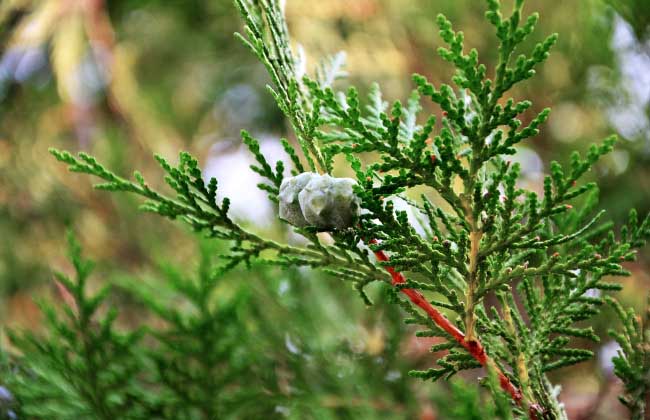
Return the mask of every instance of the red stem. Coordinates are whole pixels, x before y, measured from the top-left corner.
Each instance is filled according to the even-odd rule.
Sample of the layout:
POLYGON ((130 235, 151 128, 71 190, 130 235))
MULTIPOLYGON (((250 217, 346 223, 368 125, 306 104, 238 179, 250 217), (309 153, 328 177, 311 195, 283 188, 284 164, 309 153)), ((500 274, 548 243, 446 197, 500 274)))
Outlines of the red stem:
MULTIPOLYGON (((421 293, 416 290, 408 288, 401 288, 401 292, 408 296, 411 301, 426 312, 433 321, 441 328, 449 334, 479 362, 484 367, 488 367, 489 359, 481 343, 477 340, 465 340, 465 334, 454 325, 439 311, 431 305, 421 293)), ((492 364, 498 375, 500 384, 503 390, 507 392, 517 404, 521 404, 522 396, 520 391, 496 365, 492 364)), ((406 278, 399 272, 389 265, 384 268, 391 274, 393 285, 402 284, 406 283, 406 278)), ((384 262, 389 261, 389 258, 382 250, 373 252, 378 260, 384 262)), ((374 239, 369 242, 375 245, 378 241, 374 239)))

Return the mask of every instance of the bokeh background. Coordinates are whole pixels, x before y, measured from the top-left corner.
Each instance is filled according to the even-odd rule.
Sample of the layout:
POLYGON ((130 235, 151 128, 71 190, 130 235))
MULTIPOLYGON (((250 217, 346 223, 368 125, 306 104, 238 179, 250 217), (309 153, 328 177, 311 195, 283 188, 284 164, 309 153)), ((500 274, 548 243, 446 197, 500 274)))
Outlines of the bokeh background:
MULTIPOLYGON (((0 5, 0 326, 39 328, 41 320, 34 298, 52 298, 51 268, 68 269, 63 250, 65 228, 74 228, 90 256, 99 261, 96 283, 153 282, 164 288, 163 265, 191 272, 205 246, 184 227, 138 211, 138 199, 93 191, 90 178, 69 173, 48 154, 49 147, 88 152, 124 176, 138 168, 153 185, 162 185, 161 173, 152 157, 155 152, 173 160, 178 151, 187 150, 199 158, 206 175, 219 178, 222 194, 231 197, 236 218, 265 234, 286 238, 287 231, 274 223, 275 209, 255 187, 258 177, 247 168, 252 161, 239 138, 239 129, 246 129, 262 140, 262 149, 272 160, 283 158, 278 138, 289 135, 286 124, 265 88, 268 79, 261 65, 232 37, 241 24, 230 0, 1 0, 0 5)), ((616 149, 588 176, 601 184, 601 204, 618 224, 622 222, 631 206, 646 214, 650 209, 650 3, 643 0, 591 0, 563 1, 528 0, 526 11, 538 10, 543 18, 528 45, 553 31, 561 34, 556 49, 534 78, 514 90, 515 99, 532 98, 533 112, 549 106, 554 109, 541 134, 518 148, 527 187, 538 189, 552 159, 567 163, 570 150, 582 150, 613 132, 622 138, 616 149)), ((242 334, 264 335, 270 368, 282 372, 284 390, 335 416, 359 413, 397 418, 454 418, 447 384, 422 383, 404 375, 409 368, 427 366, 433 361, 425 342, 414 338, 395 309, 380 303, 369 311, 345 283, 307 271, 292 273, 265 270, 235 273, 224 288, 224 294, 244 293, 259 306, 272 308, 263 328, 244 328, 242 334)), ((321 56, 346 50, 348 82, 364 87, 377 80, 389 99, 405 99, 411 90, 410 73, 425 73, 435 84, 449 81, 452 69, 435 55, 440 41, 434 19, 442 11, 465 33, 466 45, 478 48, 482 61, 493 70, 497 44, 491 28, 482 17, 486 6, 477 0, 287 0, 286 11, 294 39, 304 47, 312 67, 321 56)), ((573 418, 616 419, 626 413, 616 400, 619 385, 612 377, 609 359, 617 350, 605 333, 617 320, 606 310, 595 326, 602 339, 596 360, 554 373, 553 380, 562 385, 562 397, 573 418)), ((623 303, 641 310, 650 287, 650 248, 628 267, 633 273, 620 296, 623 303)), ((114 302, 128 314, 125 324, 148 322, 127 294, 114 302)), ((242 303, 240 323, 251 326, 260 317, 242 303)), ((280 416, 291 408, 277 405, 280 416)))

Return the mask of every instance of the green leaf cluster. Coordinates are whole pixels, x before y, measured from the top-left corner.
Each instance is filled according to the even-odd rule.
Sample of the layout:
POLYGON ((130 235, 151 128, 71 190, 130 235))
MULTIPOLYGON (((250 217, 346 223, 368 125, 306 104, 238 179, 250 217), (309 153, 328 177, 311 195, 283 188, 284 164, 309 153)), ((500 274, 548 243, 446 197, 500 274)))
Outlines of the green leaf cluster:
MULTIPOLYGON (((628 275, 622 264, 635 258, 635 251, 650 235, 650 218, 639 223, 635 212, 619 235, 597 210, 598 187, 584 178, 614 146, 614 137, 592 146, 584 156, 573 152, 567 165, 552 161, 541 192, 521 188, 521 166, 508 160, 521 142, 533 139, 550 114, 549 108, 532 114, 532 101, 513 98, 510 89, 533 76, 558 38, 554 33, 535 45, 530 52, 520 52, 521 45, 534 30, 539 16, 523 14, 524 0, 516 0, 507 18, 497 0, 487 0, 486 18, 494 27, 499 44, 499 62, 493 71, 480 62, 478 51, 465 49, 463 32, 456 31, 444 16, 437 16, 440 37, 446 45, 438 50, 441 57, 456 68, 452 85, 433 86, 424 76, 414 75, 415 90, 406 102, 386 103, 377 84, 371 88, 365 106, 356 87, 339 92, 333 82, 342 75, 340 55, 324 60, 313 78, 305 74, 304 55, 294 52, 280 4, 274 0, 237 0, 245 25, 244 35, 238 35, 265 66, 273 84, 269 90, 291 125, 299 147, 297 152, 287 140, 282 141, 296 173, 308 170, 332 173, 341 156, 359 180, 355 191, 365 209, 357 227, 331 233, 332 242, 321 241, 314 228, 294 229, 306 238, 307 246, 297 247, 266 239, 235 223, 228 214, 229 201, 216 201, 217 180, 204 181, 197 160, 183 152, 176 167, 161 157, 157 157, 174 197, 152 190, 137 171, 132 182, 117 176, 90 156, 53 150, 53 155, 74 171, 102 177, 99 189, 134 193, 148 199, 143 208, 171 219, 181 219, 197 231, 231 243, 222 271, 257 262, 285 267, 311 266, 350 282, 367 304, 371 304, 364 287, 374 281, 390 282, 390 277, 381 267, 405 273, 408 282, 388 289, 389 298, 411 316, 406 321, 424 327, 417 335, 443 339, 431 350, 447 352, 437 360, 438 367, 411 373, 424 379, 448 378, 462 370, 480 367, 482 363, 461 344, 397 292, 405 288, 423 290, 432 304, 446 313, 468 340, 483 343, 490 361, 523 393, 523 404, 510 407, 516 417, 533 413, 544 418, 567 418, 545 372, 587 360, 593 353, 580 347, 580 339, 599 340, 585 322, 597 314, 604 301, 600 293, 620 288, 606 277, 628 275), (424 112, 423 99, 438 107, 439 114, 424 112), (372 252, 390 255, 390 261, 373 261, 372 252), (399 201, 406 202, 408 211, 395 208, 399 201)), ((275 202, 284 174, 284 163, 268 164, 255 139, 244 131, 243 138, 258 162, 251 168, 267 180, 259 186, 275 202)))
POLYGON ((615 310, 622 324, 622 329, 618 331, 612 330, 610 334, 620 346, 618 353, 612 360, 615 375, 623 381, 625 392, 618 399, 629 409, 630 417, 634 420, 645 419, 647 396, 650 392, 650 306, 647 306, 643 318, 637 316, 633 309, 624 309, 622 305, 613 299, 608 297, 608 302, 615 310))
POLYGON ((112 280, 98 293, 90 292, 97 287, 90 274, 94 263, 82 258, 78 243, 70 236, 70 252, 76 276, 57 275, 59 300, 41 306, 50 320, 44 332, 10 331, 11 351, 0 351, 0 397, 0 418, 16 415, 20 418, 122 418, 145 419, 282 418, 381 418, 398 415, 416 416, 420 408, 419 397, 412 392, 408 379, 399 373, 404 366, 398 355, 402 337, 398 308, 377 302, 389 318, 381 323, 388 336, 364 349, 340 331, 340 325, 352 325, 345 320, 354 309, 342 290, 330 289, 323 283, 308 284, 294 269, 279 270, 257 265, 252 268, 260 284, 247 285, 237 282, 244 273, 235 271, 225 276, 213 259, 222 247, 212 240, 201 242, 198 274, 187 275, 187 266, 179 267, 163 264, 162 277, 122 275, 112 280), (339 303, 323 307, 314 304, 306 297, 315 294, 339 303), (129 318, 135 307, 144 325, 138 328, 129 318), (293 319, 296 312, 302 314, 290 325, 278 325, 278 319, 293 319), (305 332, 319 329, 320 335, 313 342, 305 332), (3 399, 8 391, 10 400, 3 399))
POLYGON ((75 277, 71 278, 62 273, 55 273, 57 286, 63 304, 60 312, 52 305, 42 304, 41 308, 47 320, 48 337, 41 337, 32 332, 21 334, 14 332, 8 333, 13 345, 21 349, 22 355, 16 362, 15 372, 9 376, 8 386, 18 401, 21 416, 39 418, 51 418, 52 414, 63 420, 81 417, 106 419, 123 418, 141 418, 146 414, 143 410, 145 396, 135 380, 144 366, 135 348, 143 335, 143 331, 123 332, 115 325, 118 315, 116 309, 101 310, 111 290, 110 284, 94 294, 89 292, 88 279, 93 267, 93 262, 82 259, 80 246, 70 233, 68 240, 70 260, 75 270, 75 277))

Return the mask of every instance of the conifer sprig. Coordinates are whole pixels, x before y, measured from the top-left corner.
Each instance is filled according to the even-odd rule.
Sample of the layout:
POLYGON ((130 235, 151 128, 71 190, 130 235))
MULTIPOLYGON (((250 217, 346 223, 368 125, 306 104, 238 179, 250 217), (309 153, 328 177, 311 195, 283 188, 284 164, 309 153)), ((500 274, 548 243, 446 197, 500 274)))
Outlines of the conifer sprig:
POLYGON ((198 273, 190 276, 171 266, 163 267, 163 282, 154 286, 149 282, 131 278, 120 280, 121 286, 131 294, 157 317, 165 322, 165 328, 147 328, 149 335, 157 342, 155 347, 147 349, 146 353, 151 362, 157 397, 152 411, 159 412, 163 418, 173 419, 198 418, 204 419, 249 417, 265 411, 270 412, 276 404, 273 395, 280 393, 275 387, 278 381, 274 372, 259 372, 264 356, 255 351, 251 341, 253 335, 244 330, 244 323, 232 321, 240 317, 241 308, 252 304, 250 294, 243 288, 237 288, 232 297, 227 299, 215 299, 216 289, 226 281, 220 272, 214 273, 213 253, 216 247, 204 245, 201 249, 198 273))
POLYGON ((142 418, 146 411, 141 390, 133 383, 142 366, 136 347, 143 334, 142 330, 124 333, 117 330, 115 323, 118 314, 114 307, 104 314, 100 311, 111 288, 107 285, 94 295, 88 293, 88 279, 93 269, 93 262, 83 259, 80 246, 70 232, 68 236, 69 257, 76 274, 72 279, 62 273, 55 273, 55 282, 63 303, 62 312, 50 305, 40 305, 46 317, 50 337, 42 338, 30 332, 22 334, 9 332, 12 343, 23 351, 23 360, 17 360, 19 370, 11 376, 9 386, 19 395, 22 414, 26 416, 47 418, 53 413, 73 413, 77 416, 84 416, 108 420, 118 418, 142 418))
MULTIPOLYGON (((272 240, 263 238, 235 223, 229 216, 229 200, 225 197, 220 203, 217 199, 217 180, 213 178, 206 183, 203 179, 196 159, 184 152, 179 155, 179 165, 173 166, 161 156, 155 156, 166 174, 165 181, 176 194, 175 198, 167 196, 151 188, 138 171, 134 173, 135 182, 122 178, 101 165, 94 157, 81 153, 76 157, 68 152, 51 149, 51 153, 59 160, 69 165, 71 171, 94 175, 106 181, 95 185, 98 190, 130 192, 148 199, 141 207, 143 211, 155 213, 173 220, 180 219, 196 231, 221 240, 231 241, 230 252, 222 256, 227 262, 219 270, 226 271, 240 264, 248 265, 256 259, 284 266, 308 266, 327 269, 331 273, 356 282, 362 281, 366 284, 371 281, 390 279, 370 261, 366 252, 349 244, 355 238, 344 232, 340 235, 341 242, 335 246, 321 245, 314 231, 304 230, 304 234, 312 243, 306 248, 282 244, 272 240)), ((272 186, 266 185, 261 188, 273 196, 282 175, 278 170, 283 165, 276 165, 275 173, 259 151, 257 141, 245 134, 246 141, 261 161, 256 171, 271 177, 272 186)))
POLYGON ((621 331, 613 330, 609 334, 618 342, 620 349, 617 355, 612 360, 614 367, 614 374, 624 382, 625 392, 619 399, 630 411, 631 420, 641 420, 645 418, 647 397, 650 393, 650 298, 648 302, 643 317, 637 316, 633 309, 624 309, 618 302, 611 298, 607 298, 607 302, 613 307, 621 321, 623 327, 621 331))
MULTIPOLYGON (((110 292, 88 293, 95 286, 89 284, 90 262, 82 258, 78 244, 72 241, 71 255, 81 277, 70 278, 58 274, 58 302, 46 307, 57 322, 47 324, 47 335, 13 332, 11 353, 0 347, 0 419, 41 418, 73 419, 78 418, 172 419, 255 418, 277 411, 277 407, 290 406, 291 415, 299 417, 361 412, 378 416, 390 412, 403 413, 404 396, 399 385, 374 387, 376 402, 341 401, 334 407, 314 406, 321 396, 312 390, 324 382, 332 385, 343 366, 353 360, 376 367, 375 356, 361 355, 354 350, 336 349, 343 360, 323 368, 331 359, 332 344, 325 348, 300 342, 300 348, 288 339, 299 341, 305 326, 283 327, 277 324, 277 316, 297 309, 303 315, 299 321, 311 326, 341 318, 342 311, 324 311, 301 297, 307 292, 299 287, 324 289, 322 285, 306 285, 292 268, 280 280, 274 267, 255 266, 255 275, 266 281, 253 290, 249 285, 231 284, 241 273, 224 274, 216 270, 214 256, 223 243, 201 240, 201 258, 197 275, 187 275, 187 265, 177 268, 164 263, 162 278, 118 276, 110 292), (127 323, 129 309, 113 322, 116 302, 122 307, 135 303, 144 310, 146 324, 142 329, 127 323), (138 337, 129 345, 126 358, 114 356, 115 349, 125 348, 125 337, 138 337), (383 398, 392 398, 394 391, 400 407, 385 407, 383 398), (89 304, 98 307, 90 317, 80 315, 89 304), (109 321, 113 333, 101 334, 109 321), (287 300, 269 304, 270 296, 287 300), (71 340, 82 341, 87 336, 90 347, 71 340), (96 356, 100 363, 93 363, 87 359, 96 356), (304 363, 306 355, 312 363, 304 363)), ((335 384, 338 396, 353 388, 358 381, 380 383, 385 374, 374 369, 355 369, 355 381, 335 384)), ((401 362, 386 351, 385 367, 401 362)), ((418 403, 412 398, 409 411, 418 409, 418 403)), ((399 320, 391 321, 393 329, 399 328, 399 320)), ((325 292, 341 297, 340 290, 325 292)))
MULTIPOLYGON (((318 103, 311 103, 306 96, 302 81, 305 65, 305 57, 294 54, 290 41, 286 21, 277 0, 234 0, 245 22, 245 37, 239 34, 235 34, 259 59, 265 66, 274 86, 267 87, 280 108, 290 121, 302 150, 311 170, 315 172, 317 165, 322 170, 328 171, 332 163, 326 161, 314 137, 314 132, 318 123, 320 108, 318 103)), ((337 77, 340 60, 333 59, 329 66, 324 65, 320 74, 322 82, 330 83, 337 77)))
MULTIPOLYGON (((341 75, 342 55, 324 61, 313 78, 305 74, 304 56, 294 53, 281 6, 276 0, 235 0, 246 26, 242 40, 264 64, 273 82, 271 93, 293 127, 302 157, 284 140, 283 145, 294 165, 293 175, 308 170, 332 173, 335 158, 343 155, 358 179, 355 192, 364 210, 356 227, 331 232, 334 244, 322 244, 314 227, 295 229, 309 241, 308 247, 294 247, 263 238, 235 223, 228 215, 228 200, 216 201, 217 180, 204 181, 197 160, 183 152, 177 167, 158 157, 175 198, 152 190, 137 172, 134 182, 118 177, 88 155, 51 151, 72 170, 98 176, 106 181, 99 189, 130 192, 148 199, 143 208, 172 219, 181 219, 198 231, 232 243, 224 270, 256 260, 283 266, 311 266, 351 281, 366 303, 371 303, 363 289, 369 282, 380 280, 391 284, 390 295, 411 317, 407 322, 423 326, 420 336, 441 337, 444 341, 433 349, 449 351, 437 361, 439 367, 411 374, 426 379, 448 378, 461 370, 484 366, 511 396, 515 415, 533 418, 567 418, 545 374, 551 370, 578 363, 592 356, 591 352, 569 346, 577 339, 599 339, 589 327, 577 326, 597 313, 604 300, 595 292, 617 290, 618 285, 605 281, 605 276, 628 275, 621 264, 635 258, 635 251, 650 235, 650 218, 640 223, 634 211, 618 236, 600 212, 596 214, 598 192, 596 185, 581 178, 615 145, 613 137, 591 147, 585 157, 572 153, 568 167, 552 161, 541 194, 519 188, 521 167, 506 160, 521 142, 534 137, 549 116, 549 109, 540 110, 525 127, 522 121, 533 102, 508 97, 511 88, 535 75, 535 68, 545 61, 558 35, 552 35, 534 46, 532 52, 514 57, 523 41, 534 31, 538 15, 523 16, 523 0, 516 0, 511 15, 504 19, 498 0, 488 0, 486 18, 495 28, 500 47, 493 78, 475 50, 465 51, 464 38, 443 15, 437 18, 440 36, 447 46, 438 50, 443 59, 455 66, 454 87, 446 84, 436 87, 419 74, 412 77, 416 88, 406 103, 386 103, 377 84, 372 86, 365 107, 355 87, 339 92, 333 82, 341 75), (442 118, 422 114, 422 96, 441 108, 442 118), (422 223, 423 233, 416 230, 406 210, 396 210, 396 202, 401 199, 422 223), (426 191, 418 201, 407 196, 414 187, 426 191), (377 160, 365 163, 358 155, 371 151, 377 160), (374 263, 359 242, 365 242, 378 259, 374 263), (488 306, 485 297, 496 294, 499 304, 488 306), (398 291, 410 299, 401 300, 398 291)), ((253 138, 245 132, 241 135, 258 162, 251 168, 267 180, 260 186, 275 202, 284 176, 284 164, 269 165, 253 138)))

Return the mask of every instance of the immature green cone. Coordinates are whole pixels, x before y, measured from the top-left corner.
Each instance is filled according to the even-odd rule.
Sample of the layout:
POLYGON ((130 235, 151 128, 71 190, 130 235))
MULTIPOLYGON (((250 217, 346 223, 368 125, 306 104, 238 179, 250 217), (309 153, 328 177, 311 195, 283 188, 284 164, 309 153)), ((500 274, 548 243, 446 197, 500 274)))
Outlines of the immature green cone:
POLYGON ((357 182, 349 178, 334 178, 326 174, 326 175, 313 177, 299 194, 299 202, 302 213, 309 225, 323 230, 340 229, 351 227, 358 218, 360 207, 358 197, 354 194, 353 187, 357 182))

